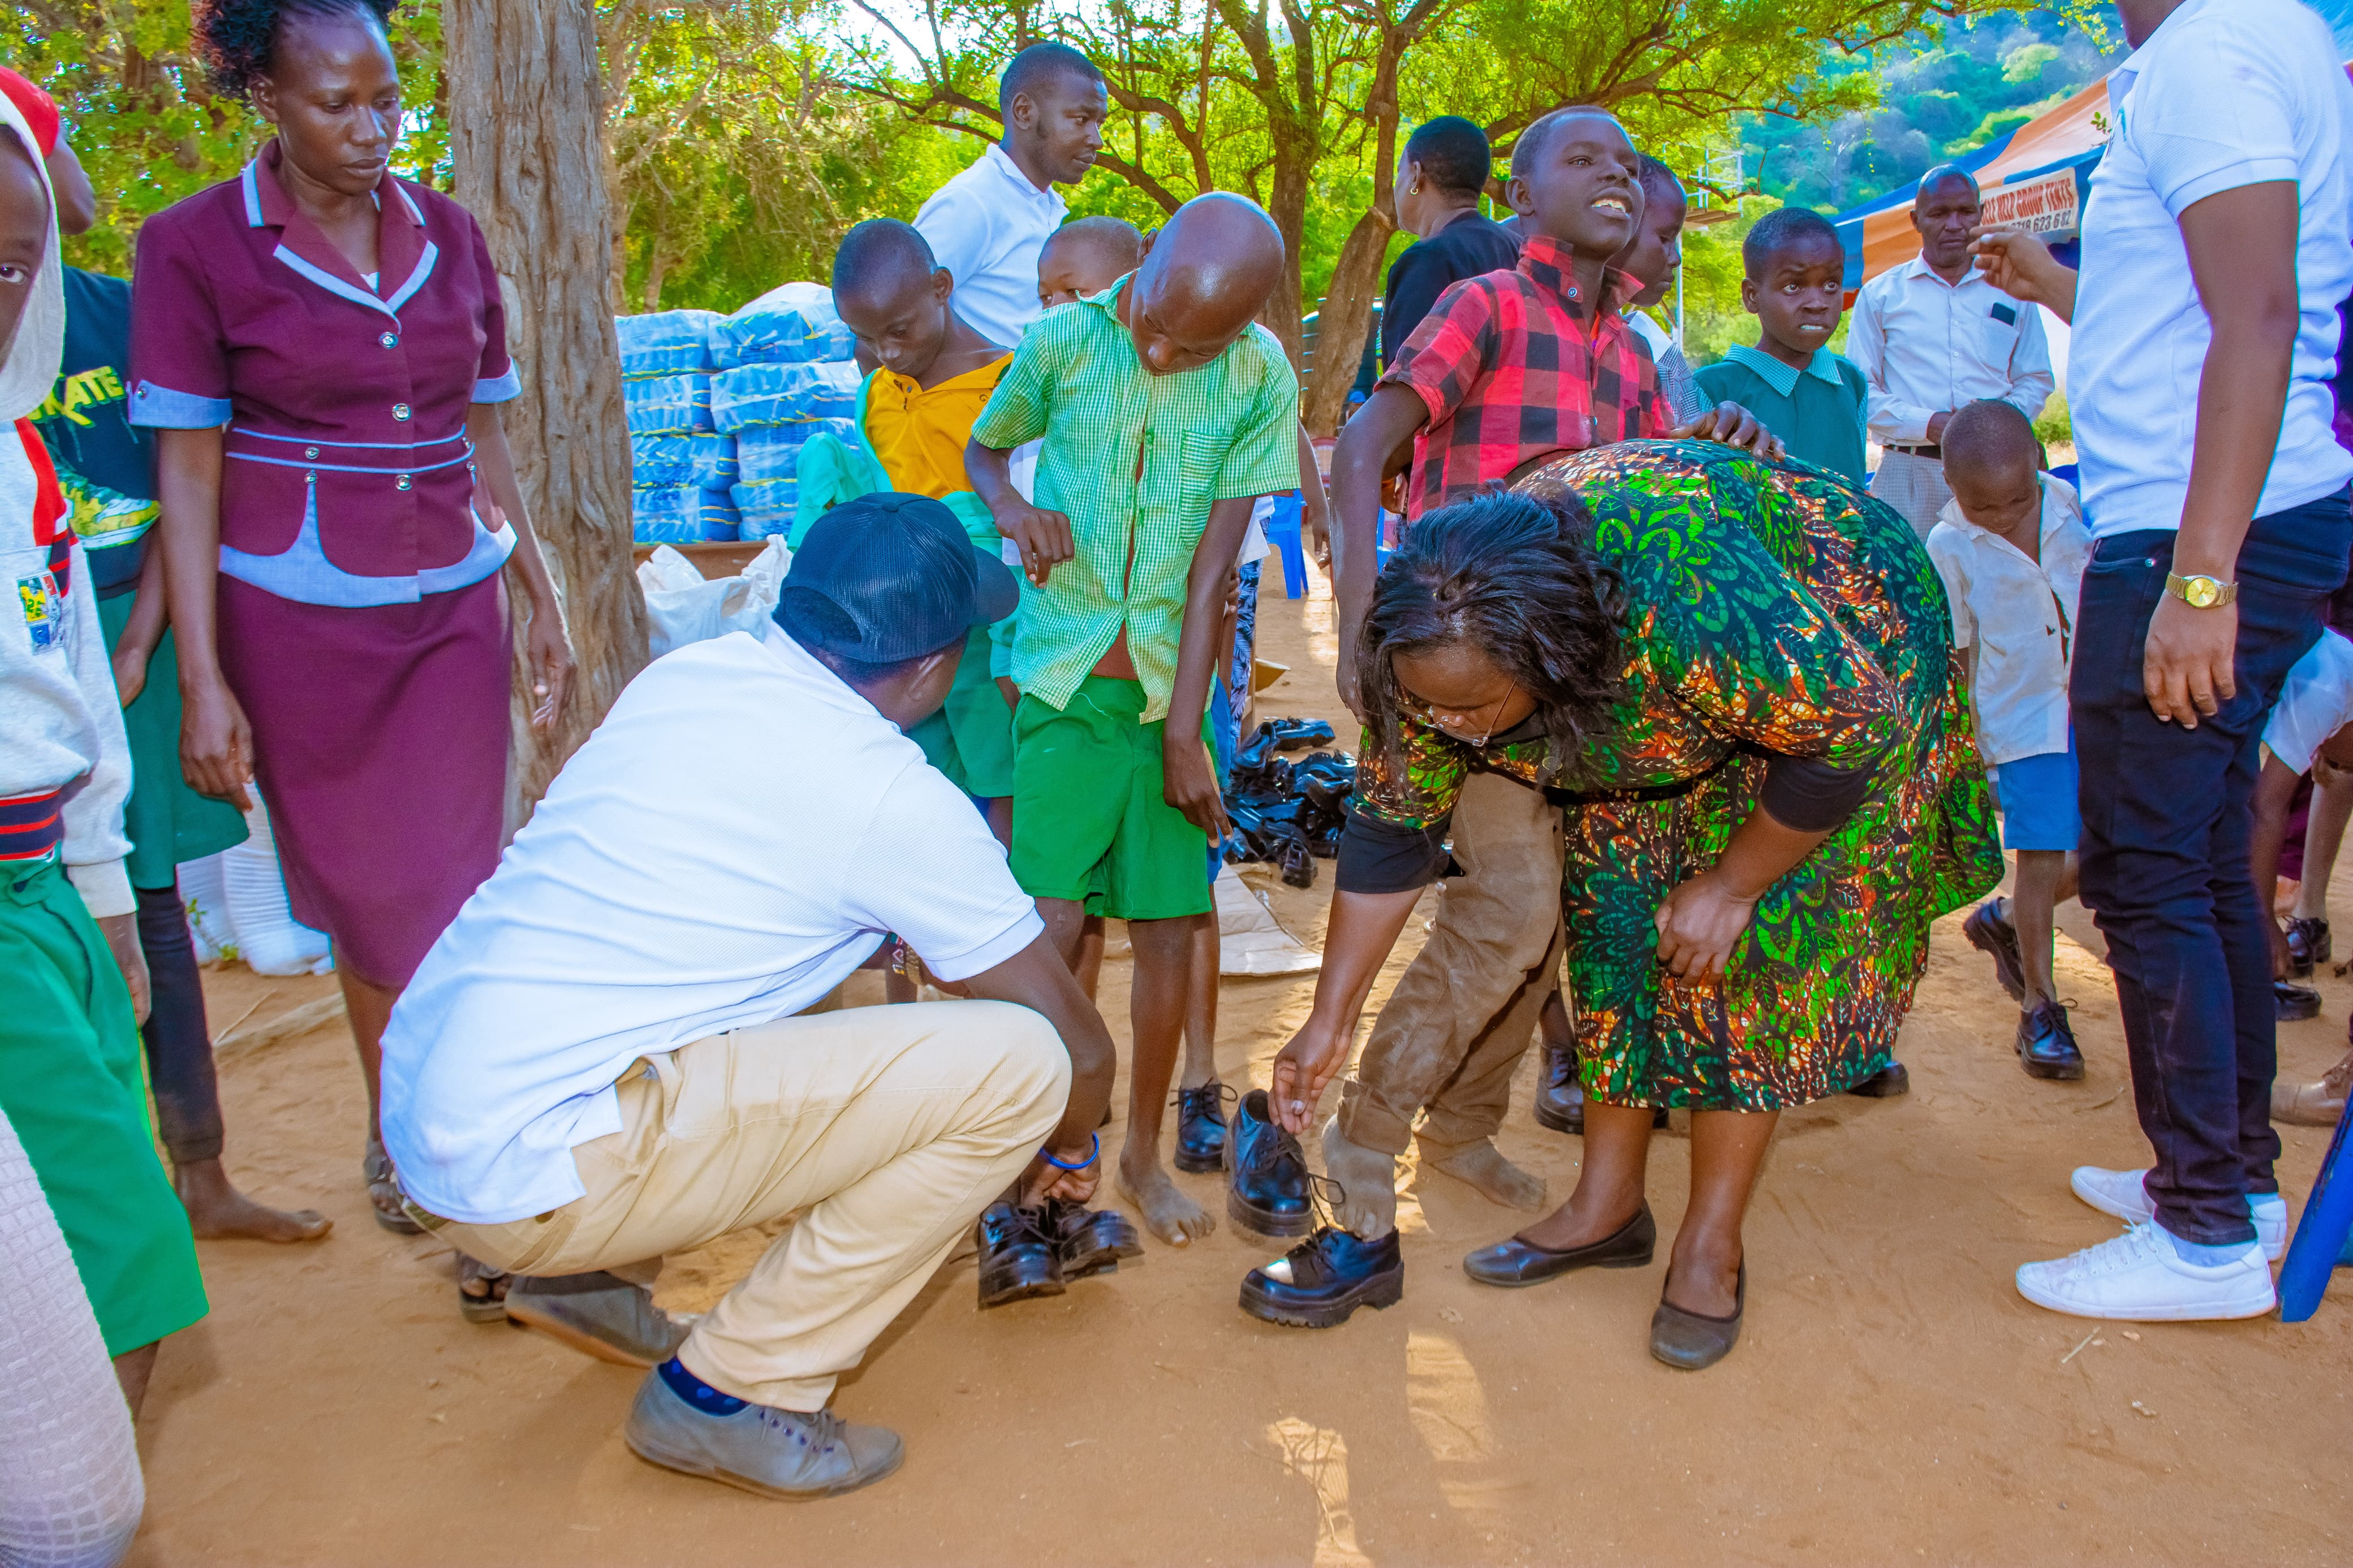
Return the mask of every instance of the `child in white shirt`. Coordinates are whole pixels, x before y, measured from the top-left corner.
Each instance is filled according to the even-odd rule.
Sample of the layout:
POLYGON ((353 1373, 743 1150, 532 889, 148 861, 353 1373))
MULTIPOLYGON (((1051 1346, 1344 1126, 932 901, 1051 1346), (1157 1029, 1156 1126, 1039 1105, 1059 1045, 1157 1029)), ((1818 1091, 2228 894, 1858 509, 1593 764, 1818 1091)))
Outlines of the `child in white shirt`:
POLYGON ((2073 487, 2038 469, 2040 447, 2025 416, 2010 404, 1984 400, 1956 412, 1944 433, 1945 478, 1954 494, 1926 542, 1952 603, 1955 646, 1968 663, 1981 752, 1991 768, 2003 816, 2001 837, 2017 859, 2013 895, 1980 905, 1964 926, 1970 942, 1993 958, 2001 984, 2022 1005, 2016 1047, 2030 1076, 2058 1079, 2082 1079, 2084 1062, 2052 985, 2054 909, 2074 894, 2080 821, 2067 688, 2080 581, 2092 546, 2073 487))

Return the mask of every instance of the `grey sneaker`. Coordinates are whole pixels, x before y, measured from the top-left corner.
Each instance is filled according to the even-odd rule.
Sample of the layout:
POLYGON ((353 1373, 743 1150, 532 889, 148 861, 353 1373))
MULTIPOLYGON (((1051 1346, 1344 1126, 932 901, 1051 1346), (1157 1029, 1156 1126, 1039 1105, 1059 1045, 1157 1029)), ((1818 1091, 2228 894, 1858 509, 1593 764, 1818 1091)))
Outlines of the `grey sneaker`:
POLYGON ((506 1316, 598 1360, 641 1368, 650 1368, 670 1358, 691 1331, 691 1323, 672 1319, 654 1304, 650 1291, 602 1271, 545 1278, 513 1277, 505 1299, 506 1316))
POLYGON ((748 1404, 728 1415, 700 1412, 670 1388, 658 1370, 642 1383, 625 1428, 625 1441, 639 1458, 663 1468, 712 1479, 761 1495, 787 1500, 838 1495, 880 1480, 896 1470, 904 1458, 902 1439, 887 1428, 847 1423, 828 1409, 801 1413, 748 1404))

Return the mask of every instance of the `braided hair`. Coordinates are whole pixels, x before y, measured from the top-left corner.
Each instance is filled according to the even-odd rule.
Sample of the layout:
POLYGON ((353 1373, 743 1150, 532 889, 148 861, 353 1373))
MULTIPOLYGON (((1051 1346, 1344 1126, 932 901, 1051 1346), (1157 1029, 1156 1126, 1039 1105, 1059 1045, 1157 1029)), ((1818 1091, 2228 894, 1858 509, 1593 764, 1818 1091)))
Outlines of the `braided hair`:
POLYGON ((1360 684, 1373 737, 1396 777, 1405 777, 1398 716, 1404 694, 1394 675, 1393 657, 1465 644, 1485 654, 1533 697, 1550 743, 1550 771, 1556 773, 1606 724, 1620 692, 1621 637, 1629 604, 1622 578, 1598 561, 1590 546, 1594 522, 1582 502, 1564 489, 1538 495, 1502 490, 1448 506, 1417 521, 1382 570, 1358 649, 1360 684))
POLYGON ((373 23, 380 32, 385 29, 399 0, 195 0, 192 21, 196 49, 216 93, 239 100, 249 96, 257 79, 269 75, 285 25, 293 18, 349 16, 373 23))

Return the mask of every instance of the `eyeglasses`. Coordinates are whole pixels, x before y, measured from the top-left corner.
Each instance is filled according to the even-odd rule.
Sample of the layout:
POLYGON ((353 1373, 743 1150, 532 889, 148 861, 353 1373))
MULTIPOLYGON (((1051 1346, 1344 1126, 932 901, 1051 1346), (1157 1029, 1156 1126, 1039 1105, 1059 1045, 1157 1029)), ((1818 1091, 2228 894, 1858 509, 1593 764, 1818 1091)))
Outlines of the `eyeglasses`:
POLYGON ((1496 731, 1503 710, 1509 706, 1518 689, 1515 678, 1507 691, 1494 702, 1470 712, 1449 710, 1423 702, 1421 706, 1432 725, 1451 739, 1475 748, 1485 748, 1496 731), (1465 733, 1478 715, 1487 715, 1486 726, 1475 739, 1465 733))

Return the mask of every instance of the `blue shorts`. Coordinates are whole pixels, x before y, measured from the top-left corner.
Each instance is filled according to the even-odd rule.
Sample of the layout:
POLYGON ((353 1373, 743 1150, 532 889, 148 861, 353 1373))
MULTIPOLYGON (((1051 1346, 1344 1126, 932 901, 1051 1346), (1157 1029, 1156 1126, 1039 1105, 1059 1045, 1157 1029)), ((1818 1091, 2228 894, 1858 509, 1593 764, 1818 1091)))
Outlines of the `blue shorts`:
POLYGON ((2082 833, 2078 797, 2078 764, 2072 744, 2067 752, 2040 754, 1995 765, 1993 772, 2002 816, 2001 837, 2004 848, 2012 851, 2076 851, 2082 833))

